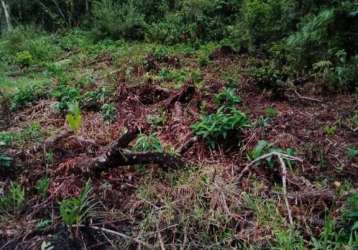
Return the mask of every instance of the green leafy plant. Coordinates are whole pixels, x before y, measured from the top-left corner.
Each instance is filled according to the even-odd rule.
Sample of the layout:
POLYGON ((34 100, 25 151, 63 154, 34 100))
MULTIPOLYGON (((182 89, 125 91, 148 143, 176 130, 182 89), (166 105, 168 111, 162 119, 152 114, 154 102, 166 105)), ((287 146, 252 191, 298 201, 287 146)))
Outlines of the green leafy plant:
POLYGON ((82 123, 82 119, 81 112, 78 102, 68 103, 68 112, 66 116, 66 121, 68 125, 73 131, 77 132, 80 128, 82 123))
POLYGON ((192 129, 195 134, 200 137, 204 139, 208 144, 210 148, 214 148, 219 145, 222 144, 228 145, 226 140, 233 140, 236 144, 241 134, 242 129, 250 127, 249 121, 246 115, 242 112, 234 108, 230 108, 220 107, 216 113, 205 116, 202 117, 200 121, 192 125, 192 129))
POLYGON ((277 109, 273 107, 269 107, 265 109, 265 113, 266 117, 272 119, 277 117, 278 113, 277 109))
POLYGON ((104 120, 107 121, 114 122, 116 120, 117 116, 117 111, 116 107, 112 104, 104 104, 101 108, 101 113, 104 120))
POLYGON ((351 159, 353 159, 357 157, 358 157, 358 148, 354 147, 349 147, 346 152, 347 156, 351 159))
POLYGON ((85 221, 88 216, 93 212, 96 205, 91 195, 92 189, 91 181, 87 181, 85 186, 78 197, 75 197, 64 200, 60 203, 60 213, 61 217, 65 224, 70 226, 80 224, 85 221))
POLYGON ((325 126, 324 129, 324 133, 329 136, 331 136, 335 135, 337 131, 337 127, 335 126, 325 126))
POLYGON ((279 95, 284 87, 288 76, 283 70, 284 69, 279 69, 271 63, 261 67, 255 68, 251 70, 251 75, 259 88, 264 89, 273 90, 274 94, 279 95), (278 94, 275 93, 277 92, 278 94))
POLYGON ((0 211, 14 213, 18 212, 23 206, 25 202, 25 192, 24 190, 19 184, 12 182, 9 191, 4 196, 0 197, 0 211))
POLYGON ((144 17, 139 11, 135 1, 131 0, 123 3, 116 2, 112 0, 98 0, 93 3, 92 13, 95 19, 94 28, 93 34, 98 38, 104 38, 109 37, 113 39, 119 39, 123 38, 136 40, 137 39, 142 39, 144 36, 144 32, 145 24, 144 17))
POLYGON ((35 188, 38 193, 43 196, 46 196, 47 195, 50 179, 48 177, 44 177, 40 179, 36 182, 35 188))
POLYGON ((47 83, 41 82, 32 82, 22 87, 17 88, 15 92, 15 93, 12 94, 11 99, 11 110, 14 111, 24 107, 29 104, 42 98, 44 98, 48 96, 48 90, 47 83))
POLYGON ((27 67, 31 65, 33 61, 33 59, 31 53, 28 51, 23 51, 16 53, 15 58, 16 63, 22 66, 26 66, 27 67))
POLYGON ((154 152, 163 152, 163 148, 160 141, 156 135, 157 134, 144 135, 146 134, 140 134, 134 146, 134 148, 136 151, 143 152, 153 151, 154 152))
POLYGON ((68 104, 71 103, 78 102, 80 97, 80 90, 77 88, 64 84, 60 84, 60 85, 56 87, 52 93, 51 93, 53 97, 54 97, 59 101, 56 105, 56 109, 60 111, 64 111, 68 109, 68 104))
MULTIPOLYGON (((263 140, 260 140, 257 144, 248 154, 248 159, 252 161, 257 159, 263 155, 275 152, 285 154, 290 156, 294 156, 295 152, 293 149, 289 148, 285 149, 277 148, 273 147, 273 145, 267 141, 263 140)), ((274 158, 273 156, 268 156, 265 160, 268 166, 268 167, 273 168, 275 163, 274 158)), ((284 159, 289 167, 292 167, 292 163, 290 160, 284 159)))
POLYGON ((236 93, 235 89, 231 88, 225 88, 224 90, 219 93, 215 95, 214 99, 217 104, 221 106, 232 107, 237 104, 240 103, 241 99, 236 93))
POLYGON ((13 158, 4 154, 1 154, 0 152, 0 172, 3 171, 5 172, 9 170, 9 169, 12 165, 13 161, 13 158))

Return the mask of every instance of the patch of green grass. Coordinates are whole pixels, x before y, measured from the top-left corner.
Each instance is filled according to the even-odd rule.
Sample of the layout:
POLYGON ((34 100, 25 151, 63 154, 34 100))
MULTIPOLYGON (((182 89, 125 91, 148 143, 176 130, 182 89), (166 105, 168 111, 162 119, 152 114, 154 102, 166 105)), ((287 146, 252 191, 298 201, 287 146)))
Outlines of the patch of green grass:
POLYGON ((4 131, 0 132, 0 145, 9 146, 23 145, 24 144, 30 142, 37 143, 35 142, 40 142, 43 138, 43 130, 40 124, 36 123, 32 123, 20 131, 16 132, 12 131, 10 132, 4 131))

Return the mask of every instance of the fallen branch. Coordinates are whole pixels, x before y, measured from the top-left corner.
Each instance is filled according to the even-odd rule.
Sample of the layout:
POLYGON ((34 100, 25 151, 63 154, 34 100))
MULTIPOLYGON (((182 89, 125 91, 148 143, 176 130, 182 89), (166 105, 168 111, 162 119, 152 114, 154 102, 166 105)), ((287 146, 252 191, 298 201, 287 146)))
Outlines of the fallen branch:
POLYGON ((138 239, 134 238, 119 232, 105 228, 101 227, 94 226, 90 226, 88 227, 94 230, 97 230, 114 235, 121 237, 127 240, 130 240, 144 246, 149 249, 154 249, 154 247, 147 243, 138 239))
POLYGON ((184 162, 180 158, 166 153, 156 152, 134 152, 124 149, 131 141, 135 139, 139 132, 138 128, 133 128, 119 138, 116 142, 112 144, 106 152, 99 156, 86 161, 81 162, 78 168, 73 168, 72 172, 80 171, 82 174, 89 175, 97 174, 101 172, 115 167, 142 164, 157 164, 164 168, 178 168, 184 166, 184 162))
POLYGON ((315 98, 303 96, 296 90, 294 90, 294 92, 297 96, 299 98, 305 100, 317 102, 321 102, 323 101, 315 98))
POLYGON ((165 100, 165 105, 168 109, 172 107, 176 102, 185 103, 190 101, 194 95, 195 93, 195 87, 193 84, 187 83, 182 88, 178 93, 165 100))
POLYGON ((287 170, 286 165, 284 161, 284 159, 298 161, 302 162, 303 160, 299 158, 295 157, 289 155, 276 152, 272 152, 259 157, 251 162, 243 169, 238 177, 239 181, 245 173, 249 170, 249 168, 258 162, 262 160, 272 156, 276 156, 278 159, 281 167, 281 171, 283 190, 283 195, 286 207, 288 212, 289 222, 292 226, 293 224, 292 211, 291 211, 288 200, 287 193, 287 170))

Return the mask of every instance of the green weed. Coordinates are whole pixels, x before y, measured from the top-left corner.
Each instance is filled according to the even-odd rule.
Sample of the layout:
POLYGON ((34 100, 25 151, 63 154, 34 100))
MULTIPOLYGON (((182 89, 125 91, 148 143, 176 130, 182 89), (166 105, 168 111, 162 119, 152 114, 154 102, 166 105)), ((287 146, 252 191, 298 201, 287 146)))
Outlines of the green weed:
POLYGON ((12 182, 9 190, 4 196, 0 197, 0 209, 2 212, 6 212, 14 214, 15 213, 19 212, 23 207, 25 203, 25 191, 19 184, 12 182))
POLYGON ((78 197, 69 198, 60 202, 60 214, 62 219, 64 223, 70 226, 77 225, 83 223, 93 212, 96 205, 91 195, 92 189, 91 182, 87 181, 85 186, 78 197))
POLYGON ((230 108, 220 107, 216 113, 205 116, 202 117, 200 121, 192 125, 192 129, 194 133, 198 136, 202 138, 206 141, 210 148, 214 148, 219 145, 223 143, 227 145, 227 139, 236 141, 237 144, 241 133, 241 130, 249 127, 250 125, 249 121, 246 115, 240 111, 234 108, 230 108))
POLYGON ((134 146, 134 148, 136 151, 143 152, 153 151, 154 152, 163 152, 163 148, 160 141, 155 134, 146 135, 144 134, 140 134, 134 146))
POLYGON ((236 90, 232 88, 226 88, 214 96, 215 103, 220 106, 231 107, 232 107, 241 102, 241 98, 236 94, 236 90))
POLYGON ((117 118, 117 111, 116 107, 112 104, 104 104, 101 108, 101 113, 104 120, 107 121, 114 122, 117 118))

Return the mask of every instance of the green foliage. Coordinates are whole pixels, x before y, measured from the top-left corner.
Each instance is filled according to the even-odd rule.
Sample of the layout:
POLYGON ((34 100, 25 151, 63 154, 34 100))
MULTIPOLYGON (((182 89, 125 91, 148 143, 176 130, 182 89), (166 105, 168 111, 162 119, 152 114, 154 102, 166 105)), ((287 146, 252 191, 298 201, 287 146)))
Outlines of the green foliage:
POLYGON ((85 186, 78 197, 69 198, 60 202, 60 214, 62 219, 64 223, 70 226, 80 224, 84 222, 93 211, 96 204, 95 203, 91 195, 92 191, 92 186, 90 181, 87 181, 85 186))
POLYGON ((54 42, 54 37, 45 35, 45 33, 41 32, 35 28, 31 26, 20 26, 9 32, 5 35, 3 39, 5 42, 5 51, 0 52, 0 53, 5 53, 5 57, 10 61, 14 61, 20 64, 25 64, 22 66, 26 66, 31 63, 40 64, 47 61, 53 61, 59 54, 61 50, 54 42))
POLYGON ((139 152, 151 152, 149 151, 156 152, 163 152, 163 148, 159 139, 156 135, 157 134, 144 135, 146 134, 140 134, 134 146, 134 149, 139 152))
POLYGON ((230 107, 232 107, 239 103, 240 103, 241 99, 240 98, 236 93, 236 90, 232 88, 226 88, 214 96, 215 103, 221 106, 230 107))
POLYGON ((35 142, 39 142, 41 141, 43 132, 42 131, 41 125, 35 122, 29 125, 22 130, 17 132, 10 131, 12 132, 2 131, 0 133, 0 146, 14 146, 14 144, 23 144, 30 141, 35 142))
MULTIPOLYGON (((293 149, 289 148, 286 149, 276 148, 270 143, 264 140, 260 140, 257 144, 248 154, 248 159, 252 161, 257 159, 262 156, 266 154, 273 153, 273 152, 282 153, 290 156, 294 156, 295 152, 293 149)), ((273 168, 275 164, 274 156, 270 156, 265 159, 266 163, 267 163, 268 167, 273 168)), ((292 167, 292 164, 290 160, 285 159, 286 162, 289 167, 292 167)))
POLYGON ((38 193, 39 194, 43 196, 46 196, 47 195, 50 179, 48 177, 44 177, 40 179, 36 182, 35 188, 38 193))
POLYGON ((289 0, 274 0, 270 1, 252 0, 243 0, 238 23, 230 27, 230 34, 229 40, 237 47, 254 48, 254 47, 268 42, 277 40, 283 37, 293 25, 295 5, 295 1, 289 0))
POLYGON ((239 138, 241 130, 250 126, 249 120, 246 115, 242 112, 234 108, 230 108, 220 107, 216 113, 208 115, 202 117, 200 121, 192 125, 192 129, 194 133, 198 136, 202 138, 206 141, 210 148, 214 148, 220 144, 224 144, 228 145, 229 140, 233 140, 236 144, 239 138))
POLYGON ((11 166, 13 162, 13 158, 10 157, 4 154, 1 154, 0 152, 0 172, 2 171, 6 172, 11 166))
POLYGON ((68 109, 68 103, 73 103, 78 101, 80 96, 80 90, 74 87, 65 84, 61 84, 52 92, 52 96, 53 96, 59 101, 56 106, 57 109, 61 111, 64 111, 68 109))
POLYGON ((278 112, 276 108, 272 107, 269 107, 265 109, 265 114, 267 118, 272 119, 277 117, 278 116, 278 112))
POLYGON ((81 107, 86 108, 92 108, 97 109, 97 107, 102 107, 100 106, 105 105, 105 101, 108 100, 108 99, 110 95, 109 91, 104 87, 100 87, 102 88, 97 88, 96 90, 87 92, 81 96, 80 101, 81 107))
POLYGON ((82 122, 81 110, 80 109, 79 104, 78 102, 74 102, 72 103, 68 103, 68 112, 66 116, 66 121, 68 125, 72 130, 76 132, 80 129, 82 122))
POLYGON ((279 90, 284 87, 284 83, 285 83, 288 77, 287 73, 282 70, 283 69, 278 69, 274 64, 270 63, 261 67, 255 68, 251 70, 251 76, 255 81, 259 88, 272 90, 277 93, 281 91, 279 90))
POLYGON ((291 54, 292 60, 298 65, 311 65, 315 58, 322 58, 322 47, 326 47, 329 41, 329 27, 334 21, 334 9, 326 9, 315 15, 311 16, 304 20, 299 31, 295 33, 288 37, 287 41, 287 45, 291 54))
POLYGON ((329 136, 331 136, 335 135, 337 131, 337 127, 335 126, 325 126, 324 129, 324 133, 329 136))
POLYGON ((48 88, 47 83, 39 82, 33 82, 24 86, 17 88, 15 92, 11 96, 11 109, 14 111, 23 108, 27 105, 31 104, 31 103, 48 96, 48 88))
POLYGON ((104 104, 101 108, 101 113, 104 120, 107 121, 114 122, 116 120, 117 116, 117 111, 116 107, 112 104, 104 104))
POLYGON ((30 66, 32 64, 33 58, 30 52, 28 51, 22 51, 17 53, 16 52, 15 58, 15 62, 20 65, 23 66, 30 66))
POLYGON ((23 188, 18 184, 13 182, 14 183, 11 183, 9 191, 4 195, 5 196, 0 197, 0 211, 4 212, 15 213, 19 211, 23 208, 25 201, 25 192, 23 188))
POLYGON ((351 159, 353 159, 357 157, 358 157, 358 148, 356 147, 349 147, 346 152, 347 156, 351 159))
POLYGON ((138 11, 138 7, 135 5, 135 1, 129 0, 128 2, 120 3, 116 2, 112 0, 102 0, 93 2, 92 12, 95 19, 95 23, 94 35, 98 38, 104 38, 109 37, 115 39, 119 39, 123 38, 128 39, 142 39, 144 36, 144 31, 145 27, 144 16, 138 11))

